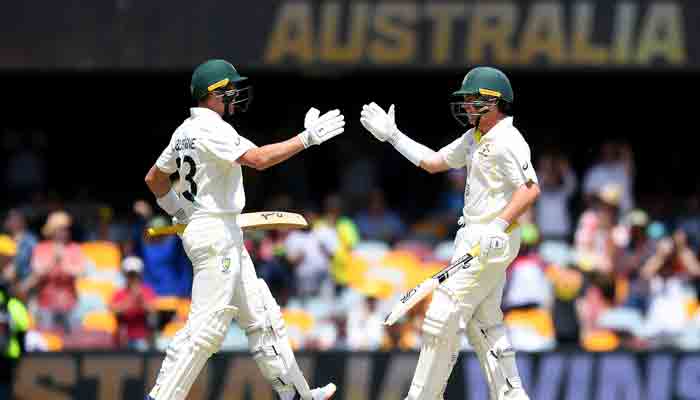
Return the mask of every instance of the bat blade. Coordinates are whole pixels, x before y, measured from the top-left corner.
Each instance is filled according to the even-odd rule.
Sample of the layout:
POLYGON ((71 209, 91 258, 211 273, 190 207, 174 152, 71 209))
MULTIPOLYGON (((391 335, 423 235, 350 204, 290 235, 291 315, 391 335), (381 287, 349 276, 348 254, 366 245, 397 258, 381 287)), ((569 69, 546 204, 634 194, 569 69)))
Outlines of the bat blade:
MULTIPOLYGON (((299 229, 308 227, 308 223, 302 215, 296 213, 280 211, 264 211, 262 212, 252 212, 239 214, 237 218, 238 225, 244 230, 270 230, 299 229)), ((152 238, 160 236, 176 234, 184 232, 186 225, 180 224, 156 228, 148 228, 145 233, 148 238, 152 238)))
POLYGON ((434 278, 429 278, 410 290, 395 304, 390 313, 385 319, 384 324, 388 326, 392 325, 399 319, 409 310, 435 290, 438 287, 439 283, 438 279, 434 278))

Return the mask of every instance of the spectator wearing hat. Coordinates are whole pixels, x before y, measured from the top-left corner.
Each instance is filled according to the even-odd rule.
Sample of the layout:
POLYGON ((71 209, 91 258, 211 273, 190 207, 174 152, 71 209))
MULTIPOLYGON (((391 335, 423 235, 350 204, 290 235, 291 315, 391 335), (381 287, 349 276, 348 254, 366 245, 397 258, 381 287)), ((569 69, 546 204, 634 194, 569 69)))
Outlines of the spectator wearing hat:
POLYGON ((71 315, 75 307, 77 300, 76 278, 83 272, 86 262, 79 244, 71 240, 71 230, 72 220, 69 214, 64 211, 55 211, 48 216, 46 224, 42 227, 42 234, 46 239, 38 244, 34 249, 31 262, 31 273, 20 285, 20 293, 25 297, 36 291, 36 315, 39 328, 44 329, 56 329, 70 331, 77 320, 71 315))
POLYGON ((27 278, 31 271, 31 258, 34 248, 38 242, 37 237, 27 229, 27 225, 25 215, 18 209, 13 209, 9 211, 4 223, 4 226, 6 230, 16 244, 17 248, 16 254, 13 261, 14 273, 13 281, 21 281, 27 278))
POLYGON ((155 310, 155 303, 156 297, 155 293, 143 280, 144 263, 139 257, 129 256, 122 261, 122 272, 126 279, 126 286, 114 293, 109 309, 116 314, 118 323, 117 340, 119 347, 133 350, 144 351, 149 348, 150 331, 147 317, 155 310))
POLYGON ((15 241, 8 235, 0 235, 0 284, 11 285, 15 279, 15 269, 13 261, 15 259, 17 251, 17 246, 15 241))

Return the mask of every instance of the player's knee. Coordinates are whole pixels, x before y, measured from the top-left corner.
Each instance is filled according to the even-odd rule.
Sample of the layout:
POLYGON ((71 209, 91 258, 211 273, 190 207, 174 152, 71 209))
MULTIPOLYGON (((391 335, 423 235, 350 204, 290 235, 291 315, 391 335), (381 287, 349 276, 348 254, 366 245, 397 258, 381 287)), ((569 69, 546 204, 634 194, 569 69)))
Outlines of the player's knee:
POLYGON ((487 327, 482 326, 477 329, 484 338, 485 338, 493 355, 498 358, 505 357, 515 357, 515 352, 508 337, 506 327, 502 324, 497 324, 487 327))
POLYGON ((198 352, 202 352, 210 355, 218 351, 228 330, 232 320, 237 310, 237 308, 228 306, 214 312, 204 321, 203 326, 199 327, 196 332, 192 335, 193 351, 198 352))
POLYGON ((422 328, 423 332, 427 335, 438 338, 443 338, 450 334, 455 334, 458 327, 458 321, 459 317, 458 312, 459 307, 454 295, 440 286, 433 294, 433 298, 425 316, 422 328))

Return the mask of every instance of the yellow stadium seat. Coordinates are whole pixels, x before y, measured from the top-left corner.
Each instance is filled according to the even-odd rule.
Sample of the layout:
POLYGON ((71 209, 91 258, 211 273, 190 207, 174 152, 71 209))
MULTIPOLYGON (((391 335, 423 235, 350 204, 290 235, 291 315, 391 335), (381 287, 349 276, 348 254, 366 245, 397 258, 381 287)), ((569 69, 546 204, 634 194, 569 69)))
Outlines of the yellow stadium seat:
POLYGON ((302 333, 306 333, 310 332, 314 325, 315 321, 313 316, 309 313, 303 310, 297 309, 283 309, 282 312, 282 316, 285 322, 288 327, 295 327, 299 329, 302 333))
POLYGON ((100 296, 103 300, 105 305, 109 305, 117 288, 114 283, 108 281, 98 280, 87 278, 79 278, 76 282, 76 288, 78 295, 95 294, 100 296))
POLYGON ((613 351, 619 347, 620 343, 619 337, 611 331, 607 330, 597 330, 585 335, 582 339, 582 347, 586 350, 592 352, 604 352, 613 351))
POLYGON ((162 337, 163 336, 167 338, 171 338, 175 336, 180 329, 181 329, 186 325, 185 321, 179 320, 175 320, 168 322, 163 329, 162 333, 162 337))
POLYGON ((543 309, 532 309, 520 310, 516 309, 510 311, 505 315, 504 320, 505 324, 511 327, 525 327, 530 328, 540 336, 546 338, 553 338, 555 335, 554 323, 552 317, 549 312, 543 309))
POLYGON ((89 312, 83 317, 82 325, 85 330, 103 332, 114 334, 117 329, 117 320, 113 313, 106 311, 95 311, 89 312))
POLYGON ((686 315, 688 319, 692 319, 698 312, 700 305, 697 299, 692 299, 687 301, 686 301, 685 305, 686 315))
POLYGON ((97 269, 102 270, 119 270, 121 265, 121 251, 116 243, 106 241, 93 241, 84 243, 80 246, 85 257, 92 261, 97 269))
POLYGON ((176 313, 177 317, 186 320, 188 316, 190 311, 191 303, 190 299, 186 298, 179 298, 176 310, 176 313))
POLYGON ((180 303, 180 298, 173 296, 162 296, 156 298, 155 302, 155 306, 156 310, 161 311, 176 311, 180 303))

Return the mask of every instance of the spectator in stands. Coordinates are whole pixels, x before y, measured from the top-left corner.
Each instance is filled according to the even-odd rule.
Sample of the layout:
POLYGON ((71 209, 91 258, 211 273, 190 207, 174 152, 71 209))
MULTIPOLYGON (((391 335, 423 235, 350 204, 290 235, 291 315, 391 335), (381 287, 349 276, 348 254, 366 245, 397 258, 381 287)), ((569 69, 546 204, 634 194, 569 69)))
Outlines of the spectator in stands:
MULTIPOLYGON (((145 241, 142 234, 140 247, 142 251, 141 257, 145 265, 143 275, 144 282, 155 291, 158 297, 189 297, 192 283, 192 267, 182 247, 180 238, 176 235, 172 235, 153 238, 145 241)), ((164 216, 156 216, 151 218, 146 228, 154 228, 161 227, 171 224, 164 216)))
POLYGON ((17 244, 10 236, 2 234, 0 237, 0 284, 5 284, 11 292, 15 292, 13 286, 15 283, 15 268, 13 260, 15 259, 17 251, 17 244))
MULTIPOLYGON (((253 241, 252 246, 246 246, 256 268, 257 275, 266 282, 273 296, 281 307, 285 306, 289 298, 293 293, 294 272, 293 268, 289 263, 286 257, 285 240, 289 231, 272 230, 264 233, 261 232, 261 237, 254 239, 246 239, 253 241)), ((247 237, 255 237, 253 234, 247 237)))
POLYGON ((618 281, 627 286, 626 287, 624 298, 622 299, 623 305, 634 308, 641 312, 645 312, 648 305, 648 286, 645 280, 640 277, 640 269, 657 252, 657 244, 648 236, 649 217, 645 211, 638 209, 634 209, 625 216, 624 220, 624 224, 629 230, 629 237, 628 242, 625 247, 620 253, 615 266, 615 273, 618 281))
POLYGON ((595 201, 595 197, 606 185, 615 184, 621 187, 620 209, 624 212, 630 210, 634 205, 633 188, 635 173, 634 157, 630 146, 625 143, 619 143, 612 141, 606 141, 602 146, 599 159, 585 174, 583 184, 584 195, 588 204, 595 201))
POLYGON ((40 242, 34 249, 31 262, 32 268, 29 277, 20 284, 20 291, 25 297, 36 290, 37 294, 36 302, 37 306, 36 314, 38 326, 43 329, 62 329, 70 332, 77 322, 72 315, 77 300, 76 279, 84 270, 86 261, 83 255, 80 245, 71 239, 72 217, 64 211, 56 211, 49 214, 46 224, 42 227, 42 233, 46 240, 40 242))
POLYGON ((535 205, 535 217, 543 241, 551 240, 570 241, 572 234, 572 225, 570 207, 570 201, 577 188, 577 179, 566 158, 556 155, 548 154, 540 158, 537 169, 541 185, 541 193, 535 205))
POLYGON ((687 310, 688 304, 697 301, 697 294, 689 279, 700 275, 700 263, 692 250, 688 247, 686 234, 681 230, 676 230, 671 237, 662 238, 657 244, 655 254, 648 259, 641 267, 641 278, 648 282, 650 294, 646 334, 653 338, 658 346, 676 343, 680 338, 689 321, 687 310))
POLYGON ((383 323, 385 316, 378 312, 377 304, 379 300, 381 285, 376 281, 367 281, 360 288, 365 297, 364 301, 356 307, 353 307, 348 314, 346 323, 347 343, 350 350, 357 351, 374 351, 379 349, 382 345, 384 337, 384 327, 383 323))
POLYGON ((25 338, 29 325, 29 315, 24 305, 19 299, 12 297, 8 288, 4 284, 0 283, 0 399, 13 399, 13 384, 15 380, 15 372, 21 357, 25 350, 25 338))
MULTIPOLYGON (((293 266, 295 277, 295 293, 303 300, 320 295, 322 289, 327 288, 330 283, 329 267, 331 258, 336 248, 330 248, 314 231, 304 230, 290 231, 285 240, 285 253, 287 261, 293 266)), ((304 214, 309 225, 313 226, 316 221, 318 214, 311 206, 306 206, 304 214)))
POLYGON ((13 261, 14 268, 12 280, 18 282, 22 281, 28 277, 31 271, 31 259, 32 253, 38 241, 35 235, 28 230, 25 215, 18 209, 11 209, 8 214, 5 220, 5 229, 11 236, 17 246, 17 251, 13 261))
POLYGON ((362 240, 378 240, 393 243, 405 235, 406 231, 406 227, 397 213, 386 208, 384 193, 379 189, 375 189, 370 193, 368 205, 366 209, 359 212, 355 220, 358 226, 362 240))
POLYGON ((324 212, 317 221, 314 226, 315 231, 327 248, 333 251, 330 273, 335 282, 339 285, 347 285, 348 273, 349 257, 352 250, 359 241, 359 232, 357 226, 354 221, 343 213, 344 207, 343 203, 339 195, 335 194, 328 195, 324 202, 324 212))
POLYGON ((122 271, 126 278, 126 286, 115 293, 110 304, 110 310, 116 314, 118 323, 117 340, 120 347, 133 350, 144 351, 148 349, 151 335, 148 320, 149 315, 155 310, 155 293, 148 285, 144 284, 142 275, 145 263, 139 258, 132 255, 124 259, 122 263, 122 271))
POLYGON ((624 231, 618 225, 622 188, 618 185, 606 185, 601 189, 592 207, 584 212, 580 217, 575 237, 575 245, 579 258, 578 263, 582 268, 599 270, 606 274, 612 274, 614 263, 622 244, 620 240, 619 233, 624 231))

